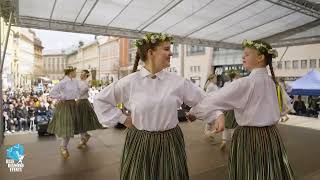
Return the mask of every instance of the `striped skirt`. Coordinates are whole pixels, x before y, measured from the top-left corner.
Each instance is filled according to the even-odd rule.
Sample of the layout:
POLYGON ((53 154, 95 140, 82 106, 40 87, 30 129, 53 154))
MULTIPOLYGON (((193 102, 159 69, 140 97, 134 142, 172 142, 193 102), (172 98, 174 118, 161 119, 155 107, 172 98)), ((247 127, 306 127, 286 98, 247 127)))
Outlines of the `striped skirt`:
POLYGON ((63 100, 65 101, 60 101, 56 106, 54 112, 53 118, 50 122, 47 130, 48 132, 64 138, 68 137, 72 137, 74 136, 74 132, 78 130, 76 129, 75 125, 75 122, 78 117, 77 111, 76 108, 76 104, 75 100, 63 100))
POLYGON ((234 110, 229 110, 231 111, 227 111, 223 114, 225 114, 225 128, 229 129, 233 129, 237 127, 238 125, 235 118, 234 110))
POLYGON ((229 180, 293 180, 294 176, 292 170, 288 161, 287 155, 280 135, 276 126, 260 127, 244 127, 238 126, 235 131, 233 137, 230 152, 228 170, 229 168, 229 180))
POLYGON ((89 99, 79 99, 81 100, 77 100, 76 104, 78 115, 79 115, 75 122, 75 126, 77 131, 75 131, 75 134, 83 133, 89 131, 103 128, 101 124, 100 124, 96 115, 91 104, 88 100, 89 99))
POLYGON ((186 157, 184 138, 181 130, 179 126, 175 128, 162 132, 151 132, 139 130, 132 128, 128 129, 123 152, 121 163, 120 179, 123 180, 188 180, 189 178, 186 157))

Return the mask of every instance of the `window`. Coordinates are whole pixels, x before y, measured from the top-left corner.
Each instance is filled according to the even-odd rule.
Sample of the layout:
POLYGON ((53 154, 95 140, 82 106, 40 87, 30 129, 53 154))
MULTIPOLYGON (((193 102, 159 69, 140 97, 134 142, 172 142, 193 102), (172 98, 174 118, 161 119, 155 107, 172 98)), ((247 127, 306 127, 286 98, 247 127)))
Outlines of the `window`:
POLYGON ((198 72, 200 72, 200 66, 198 66, 198 72))
POLYGON ((316 64, 316 59, 311 59, 310 62, 310 68, 316 68, 317 67, 316 64))
POLYGON ((191 55, 195 55, 204 54, 205 52, 205 47, 201 46, 191 45, 187 45, 187 56, 191 55))
POLYGON ((293 70, 294 69, 298 69, 299 67, 299 61, 297 60, 293 60, 292 65, 293 70))
POLYGON ((307 67, 307 60, 301 60, 301 69, 306 69, 307 67))
POLYGON ((191 66, 190 69, 191 72, 193 72, 193 66, 191 66))
POLYGON ((178 57, 179 55, 179 45, 177 44, 173 44, 173 48, 172 52, 173 56, 172 54, 173 57, 178 57))
POLYGON ((291 68, 290 65, 290 61, 285 61, 285 69, 290 69, 291 68))
POLYGON ((278 69, 282 69, 282 61, 278 61, 280 62, 277 62, 277 67, 278 69))

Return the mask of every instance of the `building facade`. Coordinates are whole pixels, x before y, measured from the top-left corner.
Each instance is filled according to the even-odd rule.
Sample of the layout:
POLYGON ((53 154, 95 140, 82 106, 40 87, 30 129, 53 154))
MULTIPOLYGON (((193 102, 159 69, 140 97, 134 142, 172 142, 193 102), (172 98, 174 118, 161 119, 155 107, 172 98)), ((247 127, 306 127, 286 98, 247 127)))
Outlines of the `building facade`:
POLYGON ((33 74, 35 78, 36 79, 40 77, 45 75, 45 71, 43 65, 44 64, 42 60, 42 52, 43 48, 41 40, 39 38, 35 37, 34 40, 34 61, 33 74))
POLYGON ((101 41, 99 48, 100 60, 100 71, 99 76, 102 81, 107 84, 117 80, 120 79, 120 51, 121 53, 120 46, 121 38, 113 37, 105 37, 104 41, 101 41))
POLYGON ((285 80, 290 81, 294 80, 304 75, 310 71, 313 70, 320 70, 320 54, 319 52, 320 48, 320 44, 309 44, 311 45, 293 46, 289 47, 277 48, 279 57, 277 57, 273 63, 273 68, 274 66, 276 76, 281 77, 283 77, 285 80))
MULTIPOLYGON (((35 39, 39 40, 36 43, 41 44, 41 40, 37 39, 36 34, 32 30, 25 28, 21 28, 12 26, 9 35, 7 50, 5 56, 3 72, 3 88, 31 87, 32 83, 34 80, 34 72, 36 55, 35 51, 35 39)), ((0 21, 1 31, 1 37, 5 37, 7 32, 8 27, 2 18, 0 21)), ((1 46, 3 47, 5 41, 1 41, 1 46)))
MULTIPOLYGON (((67 53, 66 54, 67 64, 75 67, 79 70, 77 72, 79 77, 81 70, 86 69, 90 71, 91 73, 89 80, 98 80, 102 81, 101 83, 105 84, 115 81, 124 76, 122 76, 121 66, 126 67, 123 69, 127 70, 128 64, 127 50, 128 48, 128 39, 123 38, 109 37, 99 37, 101 38, 96 38, 96 40, 88 44, 74 49, 67 53)), ((123 73, 126 74, 126 72, 123 73)))
POLYGON ((19 60, 18 67, 18 79, 17 77, 18 82, 15 84, 19 84, 21 86, 30 86, 34 77, 33 78, 34 66, 35 59, 34 46, 34 32, 33 32, 29 29, 20 28, 19 39, 18 44, 19 48, 18 55, 18 62, 19 60))
POLYGON ((51 80, 61 80, 64 76, 64 68, 65 68, 67 64, 66 55, 64 51, 62 50, 47 50, 43 52, 43 65, 46 77, 47 77, 51 80))
POLYGON ((172 53, 173 55, 170 63, 170 67, 166 69, 170 72, 173 72, 194 82, 199 87, 203 88, 207 78, 212 72, 212 57, 213 49, 209 47, 198 46, 196 45, 192 45, 172 44, 172 53))

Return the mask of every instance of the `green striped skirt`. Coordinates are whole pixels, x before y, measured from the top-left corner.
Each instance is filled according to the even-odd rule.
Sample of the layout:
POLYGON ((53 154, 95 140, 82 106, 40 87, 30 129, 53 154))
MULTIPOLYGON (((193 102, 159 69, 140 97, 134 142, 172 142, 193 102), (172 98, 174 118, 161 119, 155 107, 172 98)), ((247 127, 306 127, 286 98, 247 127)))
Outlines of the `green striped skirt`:
POLYGON ((60 101, 56 106, 54 112, 53 118, 50 122, 47 130, 48 132, 64 138, 68 137, 72 137, 74 136, 75 128, 75 122, 78 116, 76 108, 76 104, 75 100, 63 100, 65 101, 60 101))
POLYGON ((162 132, 151 132, 140 130, 133 128, 128 129, 121 162, 120 179, 123 180, 188 180, 189 178, 186 157, 184 138, 181 130, 179 126, 175 128, 162 132))
POLYGON ((262 127, 244 127, 238 126, 235 131, 233 136, 230 153, 228 166, 229 172, 229 180, 293 180, 294 176, 288 160, 287 154, 278 130, 275 125, 274 126, 262 127))
POLYGON ((237 127, 238 125, 235 118, 234 110, 229 110, 231 111, 227 111, 224 113, 225 117, 225 128, 229 129, 233 129, 237 127))
POLYGON ((90 102, 89 103, 88 99, 81 99, 76 101, 78 115, 79 115, 75 122, 75 126, 77 131, 75 131, 75 134, 83 133, 89 131, 103 128, 103 127, 99 122, 97 117, 90 102))

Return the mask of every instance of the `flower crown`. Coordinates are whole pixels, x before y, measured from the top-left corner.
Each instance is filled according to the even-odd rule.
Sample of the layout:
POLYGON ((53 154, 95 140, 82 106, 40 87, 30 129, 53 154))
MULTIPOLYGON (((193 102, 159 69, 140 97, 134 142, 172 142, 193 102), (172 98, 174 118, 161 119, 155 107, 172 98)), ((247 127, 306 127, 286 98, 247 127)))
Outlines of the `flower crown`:
POLYGON ((139 48, 145 44, 150 44, 148 43, 154 44, 160 42, 168 41, 172 41, 173 37, 165 33, 164 34, 162 33, 148 33, 141 39, 139 39, 135 41, 135 45, 138 49, 139 48))
POLYGON ((278 53, 276 49, 268 48, 265 44, 261 43, 259 43, 249 40, 244 40, 242 44, 245 47, 251 48, 255 48, 257 50, 261 53, 267 53, 273 56, 271 57, 274 58, 278 57, 278 53))

